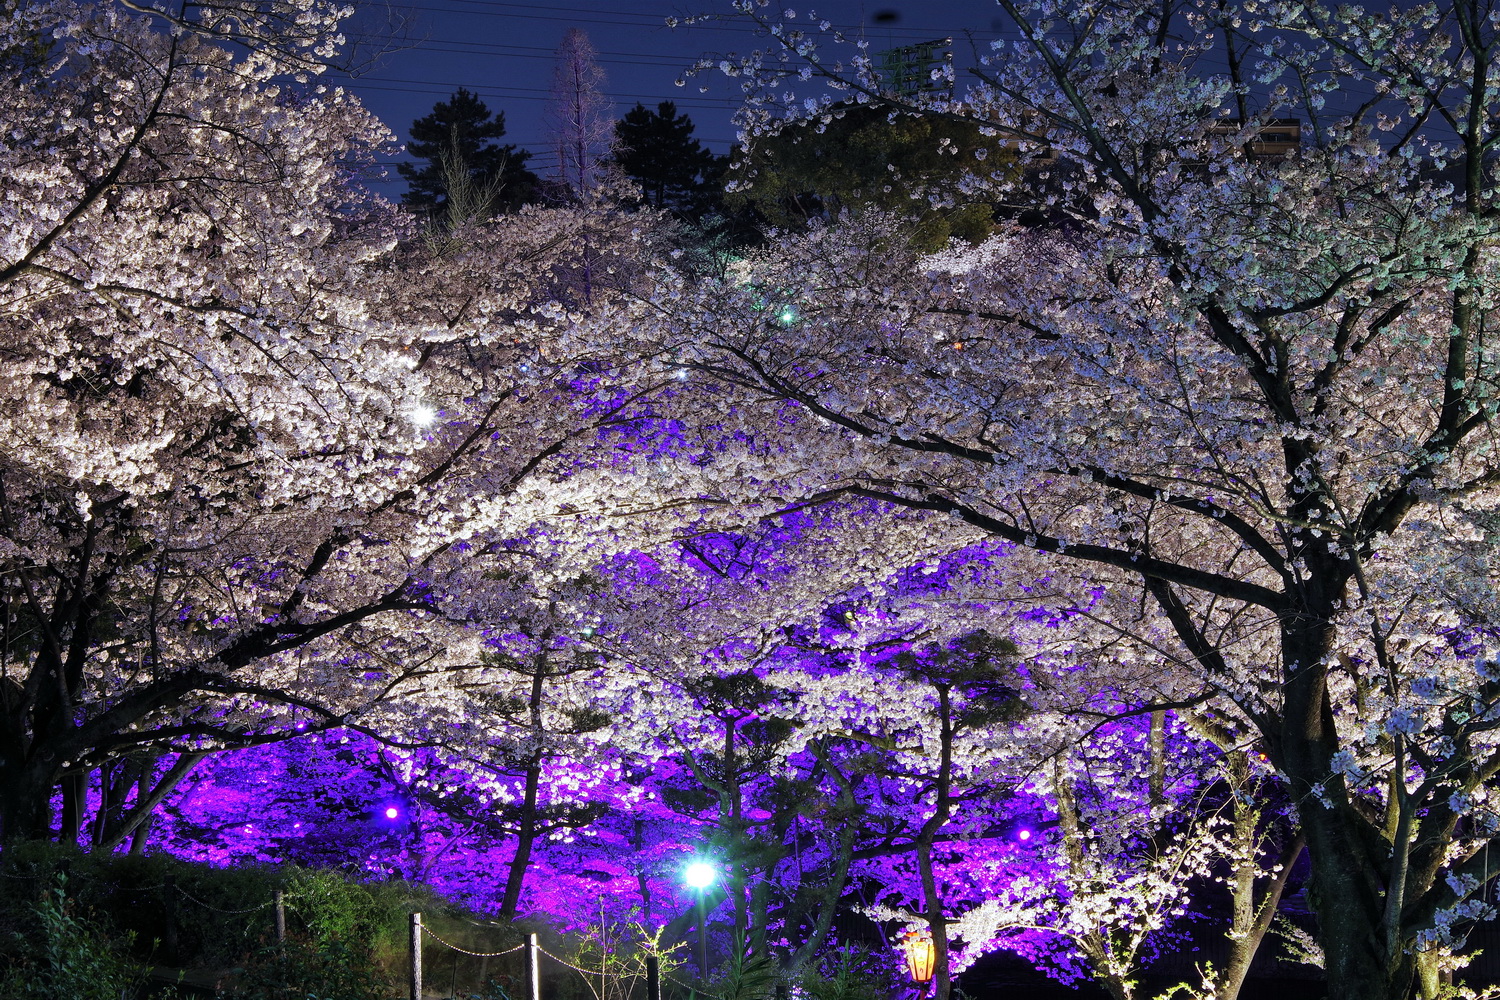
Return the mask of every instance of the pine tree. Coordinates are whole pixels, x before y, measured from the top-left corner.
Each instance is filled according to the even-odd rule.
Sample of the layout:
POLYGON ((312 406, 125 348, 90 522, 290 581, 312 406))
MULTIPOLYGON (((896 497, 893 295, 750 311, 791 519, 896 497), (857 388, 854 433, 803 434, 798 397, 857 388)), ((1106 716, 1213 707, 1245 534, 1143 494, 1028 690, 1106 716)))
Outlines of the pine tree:
POLYGON ((689 116, 678 112, 673 102, 663 100, 654 112, 639 103, 615 124, 616 161, 624 174, 640 185, 644 203, 655 209, 669 211, 682 218, 695 221, 718 207, 726 158, 712 153, 693 137, 694 126, 689 116))
POLYGON ((438 102, 431 113, 412 122, 408 151, 426 164, 399 164, 398 169, 410 187, 402 201, 414 211, 440 219, 446 217, 450 189, 444 162, 465 164, 474 190, 494 192, 488 203, 480 209, 495 213, 512 211, 536 199, 537 177, 524 166, 532 154, 512 144, 497 143, 506 133, 503 113, 493 113, 474 93, 460 87, 447 102, 438 102))

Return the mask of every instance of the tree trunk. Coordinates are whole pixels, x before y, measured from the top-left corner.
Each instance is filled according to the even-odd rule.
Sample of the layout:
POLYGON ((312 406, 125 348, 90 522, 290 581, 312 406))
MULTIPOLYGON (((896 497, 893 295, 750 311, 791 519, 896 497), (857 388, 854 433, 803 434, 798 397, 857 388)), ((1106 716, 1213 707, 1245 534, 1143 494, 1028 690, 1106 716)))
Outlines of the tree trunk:
POLYGON ((951 992, 951 964, 947 938, 946 919, 938 892, 932 862, 933 837, 924 831, 916 843, 916 855, 925 902, 924 916, 928 924, 934 947, 933 987, 932 1000, 949 1000, 951 992))
POLYGON ((524 777, 523 801, 517 831, 517 844, 507 875, 500 911, 501 920, 513 919, 517 911, 538 827, 538 800, 545 734, 541 710, 545 681, 548 674, 547 646, 552 634, 547 633, 533 663, 529 701, 529 731, 533 743, 524 777))
POLYGON ((59 843, 76 847, 82 832, 86 801, 86 776, 79 773, 71 773, 61 777, 60 786, 62 801, 62 811, 58 836, 59 843))
POLYGON ((917 861, 924 899, 924 916, 928 924, 934 947, 933 989, 932 1000, 949 1000, 951 992, 951 963, 943 901, 939 893, 932 864, 932 847, 938 832, 946 824, 951 808, 953 729, 950 689, 947 684, 934 684, 938 694, 939 732, 939 762, 932 816, 923 824, 915 844, 917 861))
POLYGON ((538 790, 541 769, 539 762, 526 769, 524 778, 525 784, 518 826, 516 847, 507 874, 500 910, 501 920, 513 919, 519 907, 519 902, 536 835, 538 790))
MULTIPOLYGON (((1053 786, 1065 865, 1075 871, 1082 871, 1085 860, 1084 834, 1080 822, 1071 782, 1061 758, 1053 760, 1053 786)), ((1092 978, 1115 1000, 1133 1000, 1133 984, 1129 979, 1114 972, 1118 964, 1112 961, 1109 927, 1100 927, 1095 931, 1075 938, 1075 944, 1089 965, 1092 978)))
POLYGON ((56 779, 56 769, 28 761, 15 767, 7 766, 0 774, 0 843, 14 843, 26 840, 45 840, 51 837, 50 795, 56 779))
POLYGON ((1229 751, 1226 772, 1234 799, 1232 825, 1233 857, 1239 859, 1228 880, 1232 899, 1232 919, 1228 934, 1229 951, 1225 965, 1214 978, 1215 996, 1221 1000, 1237 1000, 1255 956, 1271 925, 1293 865, 1304 849, 1304 841, 1299 833, 1281 852, 1278 869, 1258 896, 1255 874, 1256 860, 1263 839, 1260 828, 1262 813, 1251 785, 1249 762, 1244 751, 1229 751))
MULTIPOLYGON (((808 928, 789 962, 788 971, 798 975, 820 951, 832 928, 834 916, 848 880, 848 872, 852 859, 858 826, 851 818, 839 826, 839 830, 832 877, 824 884, 821 903, 814 918, 802 924, 808 928)), ((839 808, 849 817, 856 816, 858 799, 850 777, 833 764, 822 740, 809 742, 809 748, 839 787, 839 808)))
POLYGON ((1314 610, 1283 614, 1282 648, 1285 677, 1281 732, 1274 734, 1273 747, 1279 744, 1281 768, 1289 777, 1307 841, 1311 867, 1309 895, 1319 918, 1319 938, 1324 950, 1329 1000, 1406 1000, 1413 986, 1414 964, 1398 943, 1395 954, 1389 953, 1385 920, 1387 886, 1381 877, 1389 858, 1390 846, 1350 803, 1341 776, 1332 771, 1331 760, 1339 746, 1328 689, 1328 668, 1334 654, 1333 601, 1319 601, 1314 610))
POLYGON ((1417 994, 1420 1000, 1438 1000, 1445 985, 1443 972, 1440 967, 1440 955, 1435 949, 1418 953, 1415 959, 1417 984, 1417 994))
POLYGON ((95 848, 112 852, 128 839, 132 839, 131 854, 139 854, 144 850, 156 809, 207 754, 199 752, 180 754, 170 767, 159 776, 154 773, 159 757, 153 754, 142 769, 137 782, 136 798, 129 810, 122 813, 111 834, 95 848))

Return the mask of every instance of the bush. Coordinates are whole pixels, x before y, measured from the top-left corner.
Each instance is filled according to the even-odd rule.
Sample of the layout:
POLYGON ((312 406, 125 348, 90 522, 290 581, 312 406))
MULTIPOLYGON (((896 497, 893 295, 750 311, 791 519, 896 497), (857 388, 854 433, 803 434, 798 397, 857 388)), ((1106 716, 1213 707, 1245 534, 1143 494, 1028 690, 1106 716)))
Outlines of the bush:
MULTIPOLYGON (((235 964, 273 925, 272 898, 287 880, 285 873, 268 866, 220 868, 185 862, 166 854, 140 855, 84 854, 73 848, 53 844, 23 843, 8 847, 0 863, 0 875, 24 888, 27 881, 39 889, 65 874, 69 898, 85 910, 101 915, 113 925, 133 930, 138 958, 154 957, 184 965, 205 967, 235 964), (164 953, 165 942, 174 942, 173 954, 164 953)), ((22 930, 25 911, 15 898, 0 900, 0 926, 22 930)))
POLYGON ((68 896, 81 910, 98 914, 106 923, 134 931, 137 958, 151 957, 154 942, 176 941, 175 955, 156 955, 184 966, 208 968, 240 965, 274 930, 273 898, 278 890, 284 893, 289 928, 319 942, 358 934, 367 939, 382 968, 405 959, 407 914, 412 910, 461 917, 464 912, 425 887, 400 882, 360 883, 337 871, 301 869, 289 866, 247 865, 224 868, 183 861, 166 854, 136 856, 82 853, 72 847, 25 842, 7 847, 0 857, 0 874, 7 892, 0 892, 0 938, 13 932, 30 936, 34 920, 28 902, 66 876, 68 896))
POLYGON ((311 1000, 365 1000, 394 994, 395 986, 372 965, 370 950, 357 942, 346 942, 333 938, 318 941, 305 934, 289 936, 283 947, 270 942, 256 951, 238 973, 232 988, 222 995, 242 1000, 285 1000, 289 997, 305 997, 311 1000))
POLYGON ((134 934, 115 935, 104 920, 93 913, 81 913, 77 903, 66 896, 66 879, 58 878, 56 884, 29 907, 35 931, 30 937, 11 931, 9 943, 14 946, 0 980, 0 995, 10 1000, 117 1000, 135 995, 146 984, 147 969, 130 956, 134 934))
POLYGON ((871 960, 869 955, 854 947, 844 947, 825 955, 816 968, 804 973, 801 982, 802 993, 811 1000, 881 1000, 897 994, 897 986, 892 982, 888 966, 871 960))

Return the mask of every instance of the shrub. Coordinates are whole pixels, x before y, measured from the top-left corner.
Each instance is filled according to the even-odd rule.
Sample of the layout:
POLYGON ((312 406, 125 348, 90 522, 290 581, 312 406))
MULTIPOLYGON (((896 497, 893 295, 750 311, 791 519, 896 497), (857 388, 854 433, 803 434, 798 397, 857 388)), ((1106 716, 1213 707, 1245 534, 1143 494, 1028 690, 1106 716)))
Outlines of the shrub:
POLYGON ((267 944, 257 950, 238 972, 234 985, 226 995, 239 1000, 285 1000, 289 997, 305 997, 311 1000, 362 1000, 391 995, 395 986, 372 965, 369 948, 358 942, 346 942, 336 938, 316 940, 306 934, 289 935, 284 945, 267 944))
POLYGON ((113 935, 104 919, 95 914, 80 911, 77 903, 67 897, 65 879, 61 878, 30 907, 36 933, 28 937, 12 931, 10 943, 15 946, 0 980, 0 995, 10 1000, 116 1000, 135 995, 147 980, 147 969, 130 956, 134 934, 113 935))

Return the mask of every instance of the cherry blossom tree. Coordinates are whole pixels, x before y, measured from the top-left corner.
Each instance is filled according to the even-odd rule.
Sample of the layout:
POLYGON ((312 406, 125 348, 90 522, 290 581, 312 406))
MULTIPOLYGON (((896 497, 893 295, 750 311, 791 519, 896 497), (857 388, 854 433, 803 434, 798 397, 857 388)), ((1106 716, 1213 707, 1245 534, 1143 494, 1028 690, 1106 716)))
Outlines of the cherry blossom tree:
MULTIPOLYGON (((891 668, 899 646, 930 653, 983 630, 1010 637, 1021 659, 1077 692, 1073 719, 1114 690, 1112 714, 1189 719, 1246 780, 1277 781, 1306 839, 1332 996, 1404 996, 1421 968, 1484 914, 1496 766, 1491 416, 1490 18, 1472 4, 1366 19, 1300 7, 1002 5, 1022 31, 966 98, 905 110, 957 117, 1069 166, 1062 185, 975 162, 972 185, 1032 195, 1069 220, 1050 230, 1011 227, 985 246, 918 259, 892 219, 874 213, 789 238, 718 277, 659 267, 648 221, 586 203, 457 227, 436 253, 357 180, 388 136, 344 92, 301 82, 337 41, 333 11, 297 3, 179 23, 143 8, 55 2, 0 12, 8 68, 0 314, 7 396, 0 467, 2 834, 124 844, 204 753, 343 725, 399 745, 377 763, 423 802, 471 785, 476 811, 516 800, 569 905, 618 883, 646 905, 668 898, 666 864, 715 828, 766 850, 740 866, 734 924, 768 940, 777 914, 827 930, 830 911, 795 891, 809 870, 839 887, 881 863, 936 929, 971 904, 936 891, 950 842, 1004 814, 1004 802, 959 803, 954 780, 1010 778, 1014 741, 1062 732, 1038 716, 955 747, 968 677, 918 681, 891 668), (1262 123, 1296 112, 1312 138, 1299 155, 1270 163, 1247 155, 1262 123), (711 788, 715 802, 675 828, 648 799, 671 780, 711 788), (850 815, 863 825, 805 862, 799 848, 850 815), (442 756, 489 726, 501 731, 477 762, 442 756), (775 796, 793 787, 838 806, 797 811, 775 796), (543 805, 599 818, 542 829, 543 805), (1377 80, 1382 100, 1347 102, 1362 80, 1377 80), (1015 607, 1051 613, 1030 631, 1015 607)), ((1162 865, 1225 863, 1267 881, 1254 819, 1224 831, 1185 811, 1176 828, 1222 838, 1188 864, 1141 849, 1159 829, 1097 848, 1078 839, 1104 790, 1080 780, 1073 755, 1051 770, 1062 865, 1101 884, 1136 861, 1140 884, 1108 916, 1126 946, 1110 953, 1079 929, 1079 950, 1121 981, 1181 901, 1162 865)), ((768 24, 775 50, 726 65, 752 74, 816 54, 813 36, 768 24)), ((840 97, 895 105, 855 49, 840 97)), ((466 850, 447 825, 401 863, 424 872, 466 850)), ((1190 806, 1164 783, 1144 788, 1147 811, 1190 806)), ((843 71, 821 55, 807 76, 843 71)))
MULTIPOLYGON (((923 262, 902 255, 888 224, 867 220, 794 238, 743 268, 744 283, 698 284, 652 337, 676 364, 798 418, 780 423, 808 459, 760 467, 767 494, 801 498, 840 491, 953 518, 1046 556, 1062 586, 1108 594, 1085 623, 1091 641, 1174 665, 1149 687, 1161 704, 1210 703, 1236 741, 1251 741, 1285 779, 1307 841, 1331 996, 1405 996, 1428 949, 1454 943, 1486 908, 1476 893, 1494 875, 1485 858, 1496 827, 1486 788, 1496 766, 1490 567, 1475 561, 1493 501, 1494 373, 1485 334, 1491 312, 1493 31, 1489 7, 1468 0, 1378 16, 1314 6, 1098 5, 1000 0, 1020 40, 1000 45, 965 97, 905 104, 918 113, 962 116, 1012 139, 1021 157, 1057 157, 1064 184, 991 176, 976 162, 973 185, 1007 184, 1069 219, 1050 231, 1017 227, 985 247, 923 262), (1291 115, 1302 118, 1303 148, 1275 161, 1251 154, 1261 127, 1291 115), (766 295, 788 304, 780 322, 767 320, 766 295)), ((744 118, 751 135, 776 127, 790 75, 823 79, 859 101, 897 108, 859 47, 847 52, 791 18, 764 22, 768 47, 720 63, 764 85, 744 118)))
MULTIPOLYGON (((7 77, 6 222, 0 253, 6 407, 0 485, 4 715, 0 819, 5 839, 79 835, 92 774, 103 787, 93 841, 106 848, 130 836, 202 753, 344 724, 425 741, 407 725, 415 708, 430 731, 463 719, 462 679, 485 677, 482 632, 507 605, 501 571, 532 559, 526 538, 540 510, 555 512, 546 488, 584 468, 566 450, 620 421, 641 396, 576 374, 581 360, 548 354, 547 329, 572 321, 548 290, 564 286, 559 253, 583 225, 601 262, 641 249, 629 232, 579 210, 520 217, 431 254, 394 210, 358 183, 390 136, 342 90, 288 81, 286 73, 308 75, 337 42, 338 11, 318 4, 199 5, 192 23, 129 4, 16 4, 0 15, 6 50, 49 38, 49 57, 7 77), (61 788, 61 815, 54 827, 50 799, 61 788)), ((620 282, 595 282, 602 303, 636 272, 613 268, 620 282)))
MULTIPOLYGON (((1051 863, 1050 871, 1038 866, 1028 893, 1012 885, 986 914, 997 929, 1048 930, 1066 940, 1065 954, 1079 962, 1111 996, 1124 1000, 1137 995, 1140 975, 1148 960, 1177 941, 1171 936, 1182 918, 1193 911, 1193 881, 1204 879, 1228 852, 1225 811, 1208 804, 1209 789, 1200 783, 1206 772, 1204 748, 1171 739, 1172 761, 1158 751, 1168 744, 1137 721, 1108 727, 1054 755, 1046 772, 1037 776, 1045 807, 1055 815, 1055 828, 1043 853, 1051 863)), ((1232 987, 1223 996, 1236 996, 1232 987)))

